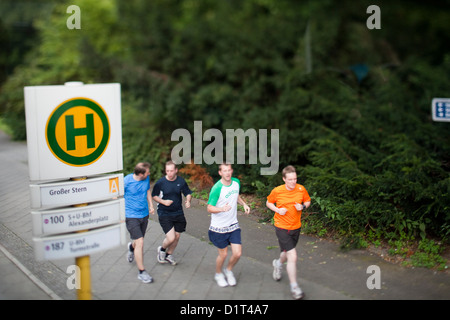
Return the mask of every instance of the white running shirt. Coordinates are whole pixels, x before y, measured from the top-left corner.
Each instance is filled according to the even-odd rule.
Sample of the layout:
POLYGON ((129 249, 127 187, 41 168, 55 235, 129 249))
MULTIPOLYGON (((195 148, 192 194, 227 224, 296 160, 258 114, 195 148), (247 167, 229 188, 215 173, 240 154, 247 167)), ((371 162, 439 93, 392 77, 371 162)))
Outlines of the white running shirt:
POLYGON ((227 204, 232 207, 229 211, 211 214, 211 222, 209 230, 219 233, 226 233, 231 232, 239 228, 237 217, 237 203, 239 195, 240 185, 239 179, 232 177, 231 180, 231 184, 228 186, 223 185, 220 179, 212 188, 209 197, 208 204, 218 207, 222 207, 227 204))

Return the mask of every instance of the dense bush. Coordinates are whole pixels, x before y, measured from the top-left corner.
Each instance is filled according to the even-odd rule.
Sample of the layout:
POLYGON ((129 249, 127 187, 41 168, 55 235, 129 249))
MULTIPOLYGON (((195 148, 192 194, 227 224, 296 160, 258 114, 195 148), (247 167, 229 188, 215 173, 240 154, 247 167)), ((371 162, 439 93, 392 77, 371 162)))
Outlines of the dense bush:
MULTIPOLYGON (((299 182, 305 185, 313 197, 313 209, 324 213, 312 219, 349 235, 375 230, 391 238, 410 238, 429 234, 448 240, 450 235, 450 143, 449 124, 432 122, 430 108, 432 98, 449 96, 450 54, 445 54, 450 35, 448 17, 449 1, 394 3, 381 2, 382 30, 368 30, 366 25, 368 1, 308 1, 231 0, 227 1, 206 0, 100 1, 81 0, 76 2, 82 10, 82 30, 67 30, 65 10, 71 1, 58 1, 44 17, 27 16, 36 34, 32 47, 21 50, 22 64, 14 59, 14 72, 9 70, 1 87, 0 108, 2 118, 13 127, 16 139, 24 139, 23 85, 60 84, 74 79, 87 83, 120 82, 122 87, 124 167, 129 172, 137 161, 146 160, 153 164, 152 178, 159 177, 175 143, 170 141, 171 133, 179 127, 193 132, 194 120, 202 120, 203 129, 216 128, 223 132, 229 128, 280 129, 279 152, 280 168, 291 163, 298 168, 299 182)), ((262 203, 272 188, 282 182, 280 174, 261 177, 258 165, 235 165, 235 172, 242 177, 243 192, 258 194, 262 203)), ((211 176, 217 179, 217 166, 204 166, 211 176)), ((19 4, 9 11, 13 17, 21 8, 19 4)), ((14 30, 13 24, 3 23, 3 28, 14 30)), ((10 43, 10 39, 2 37, 0 41, 10 43)))

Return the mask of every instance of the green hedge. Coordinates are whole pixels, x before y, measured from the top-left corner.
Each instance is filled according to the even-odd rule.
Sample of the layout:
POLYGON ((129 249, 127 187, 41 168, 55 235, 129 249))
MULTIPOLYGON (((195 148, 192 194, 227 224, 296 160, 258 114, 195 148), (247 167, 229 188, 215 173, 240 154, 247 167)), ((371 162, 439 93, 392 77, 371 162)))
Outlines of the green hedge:
MULTIPOLYGON (((202 120, 203 129, 280 129, 279 153, 280 169, 290 163, 297 167, 300 181, 313 195, 313 209, 324 213, 316 217, 325 225, 350 234, 357 234, 376 230, 392 237, 403 238, 432 235, 448 241, 450 233, 450 145, 449 124, 432 122, 430 109, 432 98, 448 96, 450 65, 450 56, 445 49, 449 42, 448 0, 425 6, 419 1, 381 4, 382 30, 369 30, 365 25, 369 2, 297 1, 238 0, 222 1, 211 0, 101 1, 79 0, 82 14, 82 30, 67 30, 65 10, 71 1, 57 1, 45 15, 21 17, 22 8, 20 4, 8 9, 10 19, 29 19, 34 35, 31 48, 25 47, 18 51, 20 58, 13 61, 14 69, 9 68, 1 86, 0 105, 1 116, 12 128, 16 139, 25 139, 23 87, 29 85, 60 84, 74 79, 87 83, 118 82, 122 85, 124 168, 128 173, 137 161, 148 160, 154 165, 153 178, 159 177, 175 143, 170 141, 171 133, 179 127, 193 131, 194 120, 202 120)), ((265 177, 259 174, 260 165, 235 165, 236 174, 242 176, 243 192, 258 194, 262 203, 272 188, 282 182, 280 174, 265 177)), ((11 43, 12 33, 4 33, 0 45, 11 43)), ((10 31, 16 27, 2 18, 4 28, 10 31)), ((217 166, 208 166, 209 173, 217 178, 217 166)))

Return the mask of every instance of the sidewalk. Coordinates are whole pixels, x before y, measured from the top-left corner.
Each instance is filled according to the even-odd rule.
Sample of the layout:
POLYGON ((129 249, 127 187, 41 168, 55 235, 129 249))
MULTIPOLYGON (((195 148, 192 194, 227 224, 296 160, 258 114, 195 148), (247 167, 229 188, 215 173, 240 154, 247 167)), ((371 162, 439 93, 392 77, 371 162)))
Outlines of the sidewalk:
POLYGON ((38 300, 48 300, 53 298, 57 299, 57 297, 51 295, 51 291, 36 278, 16 259, 3 247, 0 244, 0 300, 16 300, 20 299, 25 300, 33 299, 38 300))
MULTIPOLYGON (((151 217, 144 245, 144 262, 147 270, 154 279, 154 283, 144 284, 138 280, 135 263, 127 263, 125 246, 90 256, 93 300, 111 299, 132 300, 142 299, 171 300, 292 300, 286 273, 279 283, 272 279, 272 260, 279 255, 278 245, 272 226, 261 224, 252 216, 239 215, 243 240, 243 255, 234 270, 238 283, 236 287, 219 288, 213 279, 217 249, 209 243, 207 232, 210 219, 203 202, 193 199, 192 208, 185 211, 188 223, 186 233, 182 234, 180 242, 174 254, 178 264, 174 266, 156 263, 156 248, 163 242, 163 233, 155 215, 151 217)), ((315 300, 330 299, 450 299, 450 278, 447 274, 424 269, 409 269, 388 263, 379 258, 361 250, 342 253, 337 244, 302 235, 297 247, 299 252, 298 271, 299 283, 306 295, 305 299, 315 300), (368 290, 366 283, 368 278, 367 269, 369 265, 379 265, 381 272, 381 289, 368 290)), ((29 187, 26 143, 12 142, 0 131, 0 175, 2 182, 0 186, 0 244, 4 250, 0 250, 0 299, 57 299, 76 300, 76 292, 67 288, 66 282, 71 274, 66 273, 67 268, 75 263, 75 259, 38 262, 34 261, 30 212, 29 187), (20 269, 14 261, 24 267, 20 269)))

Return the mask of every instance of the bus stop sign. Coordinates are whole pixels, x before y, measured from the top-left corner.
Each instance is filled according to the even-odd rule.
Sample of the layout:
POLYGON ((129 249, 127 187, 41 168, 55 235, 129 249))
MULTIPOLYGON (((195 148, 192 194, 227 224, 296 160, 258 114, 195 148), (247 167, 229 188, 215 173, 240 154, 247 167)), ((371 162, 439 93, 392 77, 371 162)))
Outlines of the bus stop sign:
POLYGON ((450 98, 434 98, 432 101, 432 117, 433 121, 448 122, 450 122, 450 98))

